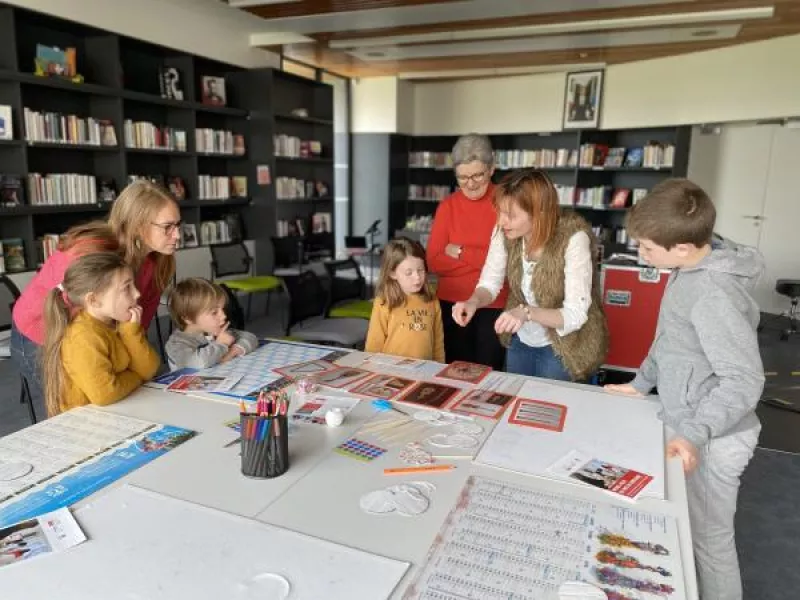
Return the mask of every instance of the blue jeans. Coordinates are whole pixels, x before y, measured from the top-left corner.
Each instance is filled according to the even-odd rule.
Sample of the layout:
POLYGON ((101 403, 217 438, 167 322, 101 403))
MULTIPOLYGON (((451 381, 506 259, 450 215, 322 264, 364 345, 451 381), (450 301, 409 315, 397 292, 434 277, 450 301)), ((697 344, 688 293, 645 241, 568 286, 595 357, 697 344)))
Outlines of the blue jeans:
POLYGON ((43 414, 40 407, 44 406, 44 397, 40 358, 41 347, 24 335, 12 324, 10 343, 11 358, 15 363, 20 373, 27 380, 32 402, 37 411, 37 416, 41 418, 43 414))
POLYGON ((515 334, 507 351, 506 364, 507 372, 516 374, 571 382, 572 378, 560 359, 554 352, 551 345, 539 347, 528 346, 515 334))

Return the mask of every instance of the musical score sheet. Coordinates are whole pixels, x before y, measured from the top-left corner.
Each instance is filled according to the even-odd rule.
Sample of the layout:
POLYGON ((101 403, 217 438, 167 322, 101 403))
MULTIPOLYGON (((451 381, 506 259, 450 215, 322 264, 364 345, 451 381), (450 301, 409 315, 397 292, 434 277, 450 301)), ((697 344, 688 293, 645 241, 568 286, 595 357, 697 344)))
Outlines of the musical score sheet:
POLYGON ((619 505, 533 489, 473 475, 468 481, 430 550, 426 563, 404 595, 402 600, 558 600, 558 587, 566 581, 582 581, 596 586, 616 600, 685 600, 685 591, 676 521, 672 517, 641 511, 626 503, 619 505))

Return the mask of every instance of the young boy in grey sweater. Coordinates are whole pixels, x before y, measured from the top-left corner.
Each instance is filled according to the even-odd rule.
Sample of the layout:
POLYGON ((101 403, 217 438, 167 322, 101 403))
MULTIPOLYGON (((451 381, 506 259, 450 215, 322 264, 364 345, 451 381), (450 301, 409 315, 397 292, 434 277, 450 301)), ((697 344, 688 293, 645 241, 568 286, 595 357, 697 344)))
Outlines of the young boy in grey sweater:
POLYGON ((662 300, 655 338, 645 360, 631 384, 606 386, 611 391, 641 397, 657 387, 664 422, 677 434, 667 445, 667 455, 681 457, 686 474, 689 510, 701 598, 705 600, 742 600, 742 589, 734 536, 734 521, 740 477, 751 458, 761 429, 755 410, 764 388, 764 374, 756 333, 760 312, 750 293, 764 270, 764 261, 758 250, 712 239, 716 215, 712 202, 701 188, 685 179, 670 179, 658 185, 628 213, 628 234, 638 241, 640 257, 654 267, 673 269, 662 300))
POLYGON ((169 303, 170 314, 177 328, 172 334, 165 345, 165 351, 171 369, 188 368, 203 369, 227 361, 255 350, 258 346, 258 339, 251 333, 230 329, 224 309, 227 299, 225 292, 220 286, 202 278, 187 278, 178 283, 170 294, 169 303))

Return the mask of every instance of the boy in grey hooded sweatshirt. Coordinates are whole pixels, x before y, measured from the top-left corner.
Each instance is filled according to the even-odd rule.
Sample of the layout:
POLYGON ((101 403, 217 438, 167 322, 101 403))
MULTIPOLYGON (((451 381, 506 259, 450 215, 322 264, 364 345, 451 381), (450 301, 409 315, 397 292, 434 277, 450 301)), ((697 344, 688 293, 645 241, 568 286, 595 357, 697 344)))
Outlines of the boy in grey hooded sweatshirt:
POLYGON ((655 339, 634 380, 630 384, 606 386, 608 390, 638 396, 649 394, 657 385, 664 422, 677 433, 667 446, 668 455, 681 457, 687 477, 688 504, 702 600, 742 600, 742 589, 734 536, 734 521, 740 477, 752 457, 761 427, 755 412, 765 382, 756 331, 761 312, 750 294, 764 270, 764 259, 756 249, 712 238, 716 215, 712 202, 702 189, 685 179, 670 179, 658 185, 628 213, 628 234, 639 242, 640 256, 654 267, 673 269, 662 299, 655 339))
POLYGON ((171 292, 169 300, 169 308, 171 316, 177 328, 172 334, 165 345, 165 349, 170 369, 190 368, 204 369, 253 351, 258 347, 258 341, 255 335, 247 332, 229 329, 224 309, 228 298, 221 287, 203 278, 187 278, 178 283, 171 292))

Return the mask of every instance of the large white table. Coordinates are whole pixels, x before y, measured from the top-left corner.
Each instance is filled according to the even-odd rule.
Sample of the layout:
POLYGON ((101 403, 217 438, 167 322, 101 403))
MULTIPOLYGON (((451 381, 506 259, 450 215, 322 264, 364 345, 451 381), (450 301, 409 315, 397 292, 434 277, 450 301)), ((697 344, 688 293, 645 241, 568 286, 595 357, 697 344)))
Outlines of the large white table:
MULTIPOLYGON (((180 395, 146 387, 139 390, 129 398, 105 409, 115 413, 195 430, 201 434, 80 503, 77 507, 85 505, 115 486, 128 483, 169 496, 276 525, 355 548, 410 562, 412 567, 393 596, 398 599, 423 563, 429 548, 468 477, 478 475, 526 485, 542 491, 561 492, 592 500, 608 500, 608 496, 595 489, 542 478, 520 475, 459 460, 455 471, 423 477, 436 485, 429 508, 424 514, 411 518, 391 518, 368 515, 360 510, 358 500, 364 493, 390 485, 383 473, 384 463, 379 460, 367 463, 346 459, 331 452, 334 447, 349 437, 374 414, 369 402, 362 402, 350 413, 344 425, 338 428, 307 425, 298 427, 290 439, 290 468, 286 474, 273 480, 252 480, 241 475, 238 445, 224 447, 239 435, 223 424, 239 415, 236 404, 180 395)), ((675 459, 667 463, 665 500, 641 499, 636 503, 639 508, 673 516, 678 524, 687 599, 698 600, 684 477, 679 460, 675 459)), ((27 565, 33 574, 34 567, 46 576, 47 559, 27 565)), ((630 399, 634 403, 652 400, 630 399)))

